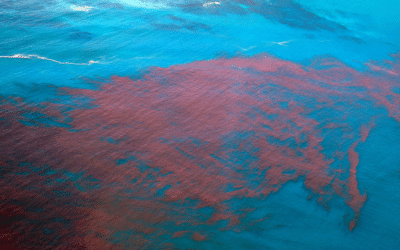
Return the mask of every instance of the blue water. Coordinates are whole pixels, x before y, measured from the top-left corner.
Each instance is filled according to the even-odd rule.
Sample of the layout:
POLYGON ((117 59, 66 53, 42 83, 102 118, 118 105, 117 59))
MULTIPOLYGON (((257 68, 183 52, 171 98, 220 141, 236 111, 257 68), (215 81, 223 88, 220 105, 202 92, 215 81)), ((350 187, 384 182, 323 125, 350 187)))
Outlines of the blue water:
MULTIPOLYGON (((193 13, 179 7, 157 8, 148 9, 131 6, 125 3, 113 4, 102 4, 97 1, 86 1, 78 5, 96 7, 88 11, 74 11, 68 1, 44 2, 28 0, 30 1, 3 1, 0 5, 1 10, 0 17, 1 28, 0 55, 5 56, 18 54, 37 55, 62 62, 79 63, 87 63, 91 60, 101 63, 87 66, 67 65, 36 59, 29 60, 0 58, 2 94, 15 93, 18 84, 47 84, 59 86, 78 86, 85 84, 82 78, 107 78, 112 75, 130 76, 150 66, 166 67, 171 65, 211 59, 221 56, 233 56, 238 54, 251 55, 264 52, 289 60, 300 61, 309 59, 316 55, 332 55, 355 67, 362 67, 359 62, 388 58, 388 54, 399 51, 399 33, 392 32, 390 38, 386 34, 400 25, 395 22, 384 29, 374 26, 370 29, 351 29, 344 31, 333 32, 324 30, 301 29, 270 20, 257 13, 241 15, 230 12, 216 15, 212 13, 193 13), (275 43, 289 41, 291 42, 281 45, 275 43), (351 38, 361 39, 361 43, 351 38)), ((367 14, 364 8, 363 15, 351 19, 353 26, 364 25, 369 22, 379 23, 380 19, 372 12, 367 14)), ((337 10, 348 13, 347 6, 328 6, 324 11, 334 16, 329 19, 341 18, 337 10)), ((389 14, 396 10, 387 9, 389 14)))
MULTIPOLYGON (((263 12, 253 11, 243 14, 243 10, 251 8, 245 1, 220 1, 220 6, 207 9, 186 7, 187 1, 156 3, 136 1, 44 1, 26 0, 22 1, 2 0, 0 4, 0 56, 12 56, 17 54, 41 56, 28 59, 0 58, 0 96, 21 96, 34 102, 57 99, 55 87, 96 88, 87 80, 108 79, 113 75, 139 77, 150 67, 162 67, 221 57, 250 56, 265 52, 277 57, 305 64, 315 56, 330 55, 359 70, 366 70, 365 61, 390 59, 389 54, 400 51, 400 5, 397 0, 372 1, 350 0, 299 0, 295 2, 288 1, 288 17, 266 18, 263 12), (87 12, 72 9, 73 5, 94 7, 87 12), (315 24, 303 21, 316 19, 315 24)), ((316 203, 315 198, 307 199, 310 193, 299 180, 285 185, 279 192, 264 199, 240 199, 231 201, 233 207, 252 205, 256 210, 248 215, 254 220, 269 216, 268 220, 258 222, 248 230, 240 232, 214 230, 216 242, 194 242, 189 239, 176 238, 174 242, 179 248, 210 249, 398 249, 400 245, 399 235, 400 225, 400 171, 400 124, 390 117, 378 122, 367 141, 356 146, 361 158, 358 170, 359 190, 368 190, 368 199, 364 207, 356 229, 350 232, 342 217, 351 215, 351 211, 341 199, 334 199, 329 211, 316 203)), ((243 159, 252 159, 247 150, 241 155, 230 154, 230 161, 244 165, 243 159)), ((132 232, 118 232, 115 238, 117 242, 129 237, 132 232)), ((95 188, 95 181, 88 180, 87 187, 77 186, 80 190, 95 188)), ((72 181, 81 177, 70 173, 63 173, 63 177, 72 181)), ((212 211, 197 212, 206 218, 212 211)), ((61 196, 69 195, 65 193, 56 193, 61 196)), ((235 139, 227 138, 227 143, 235 139)), ((51 234, 50 229, 43 233, 51 234)))

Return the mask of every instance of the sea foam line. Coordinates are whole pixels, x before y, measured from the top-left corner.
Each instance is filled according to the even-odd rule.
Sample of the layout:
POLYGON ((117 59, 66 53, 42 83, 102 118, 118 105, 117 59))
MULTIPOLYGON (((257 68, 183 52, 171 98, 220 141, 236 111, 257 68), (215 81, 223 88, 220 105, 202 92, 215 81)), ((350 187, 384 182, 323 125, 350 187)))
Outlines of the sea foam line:
POLYGON ((212 5, 220 5, 220 2, 206 2, 208 3, 204 3, 203 6, 204 7, 208 7, 212 5))
POLYGON ((85 6, 81 7, 81 6, 72 5, 71 8, 72 9, 76 11, 83 11, 87 12, 91 10, 92 9, 94 8, 90 6, 85 6))
POLYGON ((66 62, 62 62, 52 59, 44 57, 42 57, 38 55, 32 55, 14 54, 16 55, 8 56, 0 56, 0 58, 19 59, 37 59, 51 61, 60 64, 79 65, 87 65, 96 64, 100 64, 100 62, 91 60, 87 63, 76 63, 66 62))

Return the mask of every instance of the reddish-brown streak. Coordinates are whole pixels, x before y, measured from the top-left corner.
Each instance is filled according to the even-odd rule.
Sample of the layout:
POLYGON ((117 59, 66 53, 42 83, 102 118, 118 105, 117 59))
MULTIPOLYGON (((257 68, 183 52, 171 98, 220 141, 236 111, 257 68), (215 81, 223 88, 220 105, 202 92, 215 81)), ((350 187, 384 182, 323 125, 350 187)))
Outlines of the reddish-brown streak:
MULTIPOLYGON (((312 66, 306 68, 291 62, 263 55, 251 58, 238 58, 196 62, 167 68, 152 68, 149 74, 138 80, 114 76, 111 83, 101 84, 98 90, 63 89, 68 95, 92 98, 93 108, 77 108, 67 113, 73 120, 70 124, 73 129, 82 131, 72 132, 65 128, 25 126, 18 122, 25 111, 37 111, 63 120, 63 115, 59 110, 63 108, 60 104, 44 103, 45 108, 27 104, 21 99, 14 99, 17 104, 2 99, 0 117, 6 120, 4 128, 0 133, 3 159, 10 158, 13 162, 26 161, 41 165, 46 164, 60 170, 65 169, 72 172, 82 171, 101 181, 102 188, 95 191, 87 191, 83 196, 75 188, 72 194, 97 202, 95 208, 80 208, 76 210, 86 216, 76 222, 75 230, 84 231, 91 227, 97 234, 105 236, 105 240, 91 235, 75 238, 84 245, 108 246, 106 236, 111 234, 110 228, 117 230, 134 229, 137 233, 134 240, 139 247, 147 246, 147 237, 163 234, 179 237, 181 231, 173 232, 157 227, 160 222, 172 221, 179 225, 186 223, 196 226, 202 224, 213 224, 220 220, 229 220, 228 228, 234 228, 241 223, 238 216, 222 203, 234 198, 266 196, 277 191, 287 182, 305 176, 304 184, 312 192, 320 197, 318 201, 322 204, 335 193, 342 197, 355 214, 348 227, 353 230, 367 196, 359 193, 356 175, 359 155, 355 150, 358 140, 365 141, 372 126, 368 121, 355 133, 346 122, 347 115, 332 121, 327 118, 321 121, 308 115, 315 111, 329 107, 344 112, 342 108, 334 105, 341 100, 353 105, 356 100, 364 99, 387 108, 390 116, 400 121, 400 96, 392 90, 398 83, 376 74, 359 72, 333 60, 321 60, 318 65, 331 66, 326 69, 316 69, 312 66), (336 144, 341 145, 341 139, 353 142, 349 150, 334 152, 339 156, 348 154, 350 168, 332 171, 330 166, 334 160, 324 154, 322 129, 342 129, 343 135, 336 144), (257 170, 262 181, 258 188, 252 187, 243 168, 229 161, 230 154, 238 150, 248 151, 256 160, 248 163, 248 168, 257 170), (212 217, 204 219, 177 212, 176 203, 184 204, 194 200, 200 202, 193 208, 212 207, 214 211, 212 217), (253 132, 249 139, 241 139, 237 150, 225 145, 227 138, 239 132, 253 132), (282 141, 294 139, 297 144, 308 143, 303 147, 269 142, 269 137, 282 141), (318 105, 314 108, 288 95, 298 95, 314 100, 318 105), (188 138, 199 139, 201 146, 188 143, 188 138), (157 191, 168 186, 161 197, 155 195, 157 191), (229 183, 238 189, 224 192, 229 183), (133 159, 123 164, 116 164, 119 159, 133 159), (119 143, 111 143, 99 137, 115 139, 119 143), (278 102, 288 102, 287 107, 280 107, 278 102), (348 87, 363 87, 363 90, 352 90, 348 87), (141 170, 142 164, 148 165, 148 170, 141 170), (387 95, 392 95, 396 99, 389 101, 387 95), (246 148, 251 141, 252 150, 246 148), (265 177, 260 175, 266 169, 265 177), (347 180, 341 178, 348 174, 347 180)), ((15 186, 10 186, 8 191, 17 199, 26 199, 25 194, 15 186)), ((197 232, 193 234, 193 240, 206 240, 197 232)))

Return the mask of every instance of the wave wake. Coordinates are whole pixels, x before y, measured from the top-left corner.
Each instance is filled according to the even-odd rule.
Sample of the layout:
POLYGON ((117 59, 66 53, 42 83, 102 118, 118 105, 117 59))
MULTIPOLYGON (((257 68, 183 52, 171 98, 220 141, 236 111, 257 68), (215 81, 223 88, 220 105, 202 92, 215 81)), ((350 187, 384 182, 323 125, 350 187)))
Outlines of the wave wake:
POLYGON ((14 54, 16 55, 8 56, 0 56, 0 58, 19 59, 37 59, 51 61, 60 64, 78 65, 82 66, 94 64, 100 64, 100 62, 98 61, 91 60, 87 63, 77 63, 67 62, 63 62, 48 58, 37 55, 30 55, 18 54, 14 54))

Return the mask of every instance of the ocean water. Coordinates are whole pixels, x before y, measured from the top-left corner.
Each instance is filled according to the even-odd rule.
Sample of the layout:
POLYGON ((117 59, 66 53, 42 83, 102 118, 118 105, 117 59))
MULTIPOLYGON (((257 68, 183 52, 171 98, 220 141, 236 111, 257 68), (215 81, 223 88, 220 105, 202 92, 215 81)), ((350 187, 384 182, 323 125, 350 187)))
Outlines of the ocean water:
POLYGON ((375 1, 287 0, 174 1, 30 0, 2 0, 0 4, 0 199, 1 243, 4 249, 398 249, 400 245, 400 198, 397 191, 400 186, 400 23, 398 16, 400 5, 394 0, 375 1))

